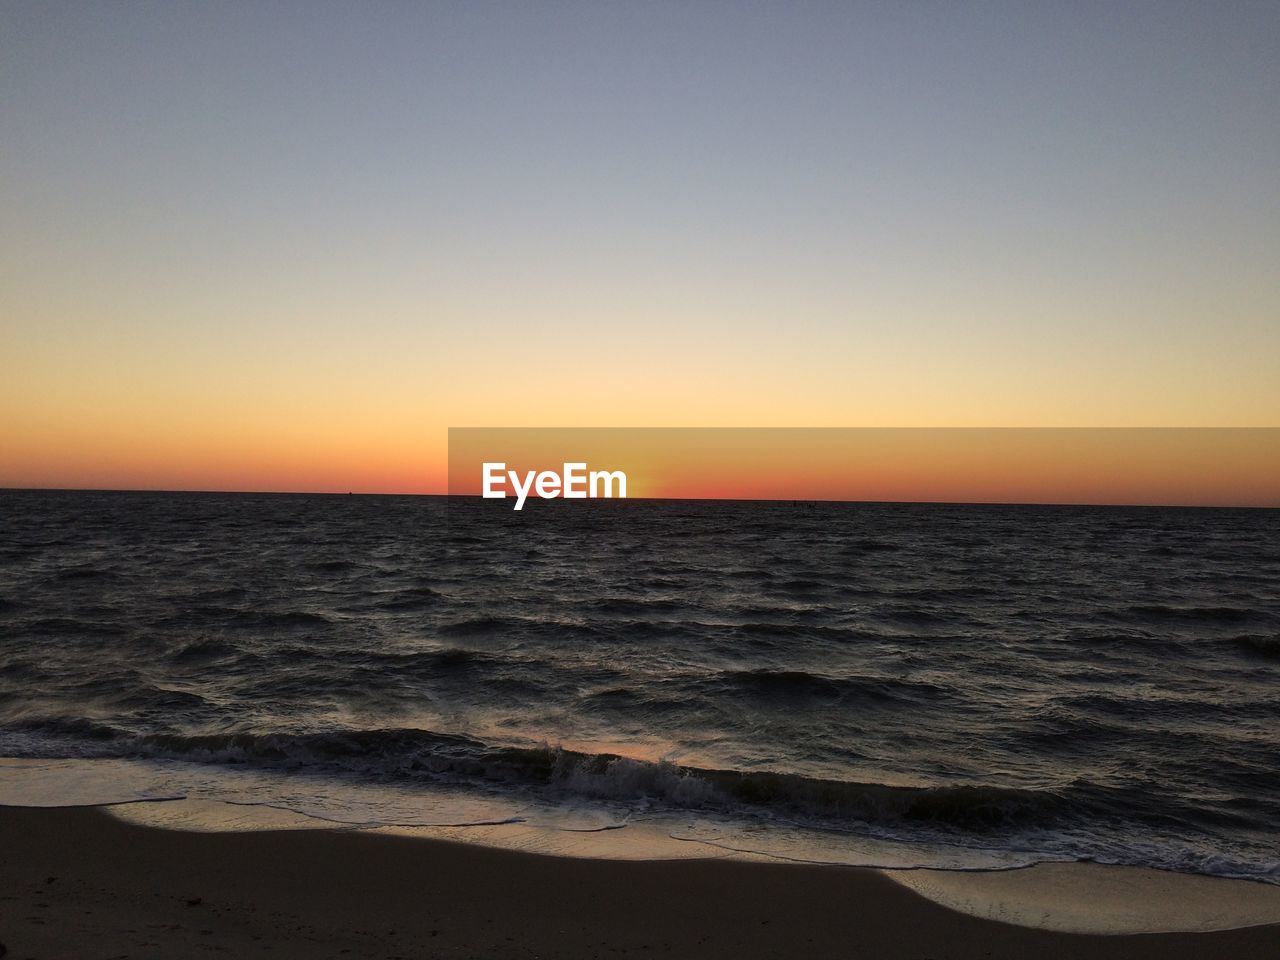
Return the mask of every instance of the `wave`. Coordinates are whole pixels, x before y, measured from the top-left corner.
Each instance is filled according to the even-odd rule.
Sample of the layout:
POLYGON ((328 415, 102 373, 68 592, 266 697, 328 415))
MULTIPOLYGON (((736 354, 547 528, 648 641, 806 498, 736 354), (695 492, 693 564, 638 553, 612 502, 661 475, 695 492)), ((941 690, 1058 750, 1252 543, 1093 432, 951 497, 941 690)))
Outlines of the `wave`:
POLYGON ((122 627, 111 623, 67 617, 50 617, 31 621, 24 625, 24 630, 40 636, 59 637, 71 635, 86 636, 117 637, 125 635, 127 631, 122 627))
POLYGON ((863 553, 886 552, 895 552, 903 549, 901 544, 883 540, 868 539, 850 541, 845 547, 844 553, 854 555, 863 553))
POLYGON ((227 618, 229 627, 262 628, 277 630, 300 630, 309 628, 330 626, 333 622, 329 617, 308 611, 289 610, 285 611, 234 611, 227 618))
POLYGON ((345 572, 350 570, 357 569, 357 565, 351 561, 346 559, 325 559, 327 560, 311 561, 306 563, 305 567, 310 570, 325 573, 345 572))
POLYGON ((376 608, 391 612, 408 612, 428 610, 437 605, 441 599, 441 594, 435 589, 423 586, 388 592, 377 595, 376 608))
POLYGON ((238 655, 243 652, 235 645, 223 640, 207 638, 188 643, 172 654, 169 658, 176 663, 203 663, 213 660, 222 659, 238 655))
POLYGON ((467 637, 512 632, 525 625, 526 621, 517 618, 490 616, 478 616, 443 624, 437 628, 440 635, 467 637))
POLYGON ((849 698, 861 701, 894 701, 924 698, 934 699, 947 695, 947 689, 936 684, 899 678, 866 676, 835 676, 796 670, 755 669, 751 670, 727 670, 694 681, 692 686, 703 691, 731 689, 767 697, 792 698, 849 698))
POLYGON ((1231 624, 1247 622, 1263 616, 1260 611, 1226 606, 1178 606, 1155 604, 1130 605, 1121 616, 1148 622, 1222 623, 1231 624))
POLYGON ((640 797, 663 800, 685 809, 711 809, 730 813, 740 808, 765 809, 774 814, 831 824, 913 822, 977 831, 1050 822, 1067 803, 1054 793, 983 785, 915 787, 810 778, 795 774, 698 768, 605 755, 582 755, 559 751, 555 767, 555 779, 568 785, 577 794, 628 801, 640 797))
POLYGON ((48 580, 54 583, 72 583, 82 581, 101 581, 117 579, 119 575, 113 570, 97 567, 84 565, 64 568, 53 573, 48 580))
POLYGON ((923 823, 971 832, 1048 823, 1069 806, 1067 799, 1051 792, 986 785, 915 787, 814 778, 788 773, 707 768, 571 750, 549 745, 523 747, 491 744, 471 737, 412 728, 369 730, 344 729, 319 733, 232 733, 212 735, 132 734, 105 724, 79 719, 53 718, 25 723, 26 729, 51 735, 32 756, 76 756, 179 761, 339 772, 374 781, 421 780, 459 785, 515 787, 553 797, 591 798, 677 810, 728 813, 748 810, 830 824, 865 823, 923 823), (64 739, 59 752, 55 739, 64 739))
POLYGON ((1234 644, 1242 652, 1250 656, 1262 659, 1280 661, 1280 634, 1267 636, 1261 635, 1244 635, 1234 638, 1234 644))

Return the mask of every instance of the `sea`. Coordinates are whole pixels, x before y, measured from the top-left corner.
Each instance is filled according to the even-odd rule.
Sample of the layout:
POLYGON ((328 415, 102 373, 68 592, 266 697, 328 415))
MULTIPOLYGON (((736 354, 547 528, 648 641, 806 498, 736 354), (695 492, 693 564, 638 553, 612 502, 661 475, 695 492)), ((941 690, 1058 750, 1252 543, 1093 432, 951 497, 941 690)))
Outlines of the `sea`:
POLYGON ((48 491, 0 491, 0 758, 0 803, 21 805, 166 804, 181 798, 279 810, 348 829, 445 826, 467 835, 655 836, 693 848, 809 862, 970 870, 1085 860, 1280 883, 1280 511, 1248 509, 640 500, 532 501, 519 514, 500 501, 441 497, 48 491))

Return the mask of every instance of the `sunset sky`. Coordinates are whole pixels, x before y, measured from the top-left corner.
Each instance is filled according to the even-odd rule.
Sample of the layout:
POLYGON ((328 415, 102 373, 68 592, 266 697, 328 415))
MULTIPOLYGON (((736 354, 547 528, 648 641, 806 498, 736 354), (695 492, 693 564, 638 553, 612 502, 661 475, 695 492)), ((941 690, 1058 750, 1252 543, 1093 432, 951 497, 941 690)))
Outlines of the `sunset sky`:
POLYGON ((578 476, 595 471, 623 471, 629 498, 892 501, 1002 503, 1195 505, 1280 507, 1280 428, 924 428, 454 428, 449 431, 449 494, 479 496, 487 463, 503 463, 496 489, 515 505, 515 482, 506 475, 511 470, 530 497, 536 496, 527 475, 545 470, 563 477, 565 464, 582 463, 578 476))
POLYGON ((449 426, 1280 426, 1280 4, 1272 3, 287 3, 8 3, 0 19, 0 486, 444 492, 449 426))

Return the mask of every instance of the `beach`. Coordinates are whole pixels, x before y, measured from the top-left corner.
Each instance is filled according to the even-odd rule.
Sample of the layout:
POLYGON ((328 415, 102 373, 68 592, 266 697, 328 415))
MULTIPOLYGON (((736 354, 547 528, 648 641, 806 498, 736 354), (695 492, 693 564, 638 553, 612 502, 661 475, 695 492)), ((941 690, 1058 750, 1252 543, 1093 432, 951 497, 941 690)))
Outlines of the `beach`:
POLYGON ((782 957, 963 958, 1197 958, 1265 956, 1280 948, 1280 925, 1213 932, 1104 936, 1069 934, 979 919, 936 905, 871 869, 706 860, 621 861, 540 856, 456 843, 335 830, 198 833, 139 827, 92 808, 31 809, 7 807, 0 810, 0 939, 10 958, 180 958, 213 956, 296 958, 644 957, 751 958, 782 957))

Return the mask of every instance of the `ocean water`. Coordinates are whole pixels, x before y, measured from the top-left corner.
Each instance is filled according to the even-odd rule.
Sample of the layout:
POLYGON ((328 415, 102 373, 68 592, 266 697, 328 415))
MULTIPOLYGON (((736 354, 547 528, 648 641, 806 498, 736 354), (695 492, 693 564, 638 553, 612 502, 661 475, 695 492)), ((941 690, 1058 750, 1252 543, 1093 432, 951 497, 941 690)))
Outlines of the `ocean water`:
POLYGON ((500 502, 444 498, 0 491, 0 757, 0 802, 54 804, 194 797, 273 806, 351 826, 520 824, 568 832, 646 830, 695 844, 795 859, 972 868, 1083 859, 1280 882, 1280 511, 1206 509, 624 501, 532 502, 518 515, 500 502))

